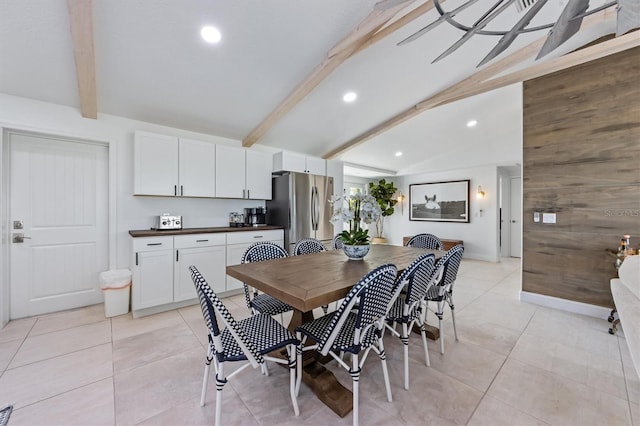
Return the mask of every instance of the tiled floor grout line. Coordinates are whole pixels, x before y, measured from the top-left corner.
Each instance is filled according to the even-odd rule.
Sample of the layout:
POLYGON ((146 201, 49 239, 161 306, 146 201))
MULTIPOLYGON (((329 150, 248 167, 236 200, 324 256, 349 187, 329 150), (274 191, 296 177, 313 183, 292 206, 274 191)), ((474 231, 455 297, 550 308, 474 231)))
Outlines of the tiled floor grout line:
MULTIPOLYGON (((487 395, 493 384, 505 365, 509 359, 515 347, 516 347, 522 336, 533 319, 537 311, 537 307, 536 309, 518 337, 518 338, 512 347, 494 376, 486 390, 483 394, 480 400, 474 409, 469 418, 465 424, 469 423, 475 414, 477 410, 487 395)), ((536 417, 524 412, 518 408, 512 406, 504 401, 500 400, 500 402, 518 411, 526 414, 537 419, 537 420, 542 421, 536 417)))
POLYGON ((22 339, 22 341, 12 356, 7 363, 5 368, 3 369, 1 374, 0 375, 0 379, 5 373, 5 372, 9 370, 9 367, 22 347, 26 341, 38 320, 36 318, 36 320, 22 339))
POLYGON ((631 399, 629 391, 630 386, 627 378, 627 374, 625 372, 625 364, 624 359, 622 355, 621 344, 621 338, 618 336, 613 336, 617 339, 618 345, 618 349, 622 366, 622 373, 625 384, 625 388, 629 410, 629 415, 633 425, 634 420, 631 403, 631 399))

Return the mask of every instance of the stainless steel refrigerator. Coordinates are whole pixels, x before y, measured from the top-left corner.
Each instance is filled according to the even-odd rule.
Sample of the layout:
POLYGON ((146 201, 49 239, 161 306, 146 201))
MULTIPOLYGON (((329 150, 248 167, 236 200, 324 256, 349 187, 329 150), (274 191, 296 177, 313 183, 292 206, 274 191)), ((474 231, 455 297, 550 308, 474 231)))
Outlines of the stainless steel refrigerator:
POLYGON ((332 210, 329 200, 333 193, 333 178, 324 176, 290 172, 287 172, 279 176, 274 176, 272 182, 272 200, 266 200, 267 218, 267 224, 281 226, 285 228, 284 236, 286 249, 291 253, 294 244, 302 238, 314 238, 321 241, 330 249, 333 236, 333 225, 330 221, 332 210))

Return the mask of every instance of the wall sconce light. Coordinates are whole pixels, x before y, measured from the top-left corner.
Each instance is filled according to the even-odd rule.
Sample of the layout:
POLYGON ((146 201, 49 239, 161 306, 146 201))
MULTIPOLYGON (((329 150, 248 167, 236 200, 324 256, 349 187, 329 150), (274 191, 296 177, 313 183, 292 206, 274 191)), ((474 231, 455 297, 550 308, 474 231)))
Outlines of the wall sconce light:
POLYGON ((477 199, 484 199, 486 194, 485 193, 480 185, 478 185, 476 196, 477 199))
POLYGON ((406 197, 400 192, 397 197, 397 203, 400 205, 401 215, 403 215, 403 208, 404 202, 406 197))

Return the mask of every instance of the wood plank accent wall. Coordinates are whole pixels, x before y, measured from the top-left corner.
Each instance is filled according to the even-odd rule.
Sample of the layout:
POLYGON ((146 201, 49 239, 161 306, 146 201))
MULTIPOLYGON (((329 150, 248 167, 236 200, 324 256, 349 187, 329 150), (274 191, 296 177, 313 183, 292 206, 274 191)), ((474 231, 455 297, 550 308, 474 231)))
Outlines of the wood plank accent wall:
POLYGON ((523 269, 522 286, 524 291, 607 307, 613 306, 609 285, 610 278, 615 277, 614 259, 604 249, 616 249, 623 234, 632 234, 631 247, 640 247, 640 81, 640 48, 636 48, 549 75, 525 82, 523 86, 524 117, 523 122, 523 269), (557 224, 533 223, 534 211, 557 213, 557 224))

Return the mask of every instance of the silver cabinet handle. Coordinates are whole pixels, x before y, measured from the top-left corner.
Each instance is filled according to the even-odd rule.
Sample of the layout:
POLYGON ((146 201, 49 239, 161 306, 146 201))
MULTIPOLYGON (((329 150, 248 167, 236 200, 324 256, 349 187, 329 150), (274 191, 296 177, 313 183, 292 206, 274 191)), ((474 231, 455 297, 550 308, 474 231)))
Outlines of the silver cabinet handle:
POLYGON ((207 242, 210 240, 206 239, 198 239, 200 240, 196 240, 196 242, 207 242))

